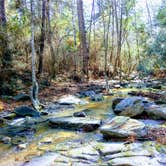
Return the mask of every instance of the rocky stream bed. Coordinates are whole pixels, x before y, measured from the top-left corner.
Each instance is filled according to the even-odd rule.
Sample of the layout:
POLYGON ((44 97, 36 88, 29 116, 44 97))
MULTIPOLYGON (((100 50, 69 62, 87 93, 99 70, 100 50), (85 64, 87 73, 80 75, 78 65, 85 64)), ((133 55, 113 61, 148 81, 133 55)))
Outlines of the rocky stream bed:
POLYGON ((110 87, 110 91, 108 95, 104 95, 102 86, 90 86, 89 89, 80 91, 74 95, 68 95, 62 96, 57 100, 49 104, 40 114, 30 107, 22 106, 15 109, 13 113, 6 112, 0 113, 0 166, 120 166, 124 165, 131 166, 166 166, 166 82, 153 80, 151 81, 140 81, 120 83, 112 82, 110 87))

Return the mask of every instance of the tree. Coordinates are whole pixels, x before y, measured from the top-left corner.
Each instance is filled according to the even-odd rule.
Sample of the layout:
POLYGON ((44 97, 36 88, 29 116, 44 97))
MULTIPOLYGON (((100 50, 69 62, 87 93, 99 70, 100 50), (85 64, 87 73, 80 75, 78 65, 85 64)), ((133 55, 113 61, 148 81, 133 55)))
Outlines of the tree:
POLYGON ((44 51, 45 39, 46 23, 46 0, 42 0, 42 18, 41 29, 40 44, 39 56, 39 60, 38 73, 41 74, 43 69, 43 55, 44 51))
POLYGON ((107 22, 106 17, 104 11, 103 12, 102 17, 104 32, 103 36, 104 40, 103 42, 104 48, 104 71, 106 86, 106 91, 108 94, 109 88, 108 81, 108 77, 107 73, 108 69, 108 59, 107 61, 108 55, 108 44, 109 30, 110 26, 111 14, 111 5, 109 1, 108 8, 108 20, 107 22))
POLYGON ((5 8, 5 0, 0 0, 0 26, 1 32, 0 36, 1 42, 1 55, 2 67, 5 71, 6 68, 6 70, 10 68, 11 66, 11 62, 12 58, 8 43, 7 25, 6 15, 5 8))
POLYGON ((32 67, 31 65, 32 69, 32 82, 31 97, 32 102, 35 109, 38 110, 40 109, 40 104, 38 98, 38 84, 36 79, 35 64, 36 55, 35 51, 34 38, 34 30, 35 32, 34 25, 35 14, 34 5, 34 0, 29 1, 31 2, 30 6, 31 4, 31 51, 32 65, 31 63, 32 67))
POLYGON ((0 93, 5 94, 5 95, 12 94, 14 90, 13 89, 11 85, 13 75, 12 61, 12 56, 11 51, 9 47, 9 44, 8 29, 6 15, 5 4, 5 0, 0 0, 0 74, 0 93))
POLYGON ((165 27, 166 25, 166 0, 163 0, 162 3, 162 4, 159 10, 157 15, 157 19, 159 23, 159 24, 161 27, 165 27))
POLYGON ((121 62, 120 58, 121 56, 122 40, 122 33, 123 23, 122 25, 123 21, 122 23, 123 15, 123 0, 121 1, 114 0, 115 10, 115 21, 116 27, 117 43, 117 48, 115 61, 114 70, 114 74, 116 74, 118 70, 119 67, 120 71, 120 76, 121 74, 121 62), (118 6, 119 8, 119 13, 118 10, 118 6))
POLYGON ((77 0, 77 6, 78 22, 79 28, 80 38, 82 51, 80 52, 82 52, 83 60, 83 66, 82 70, 84 75, 88 80, 88 75, 89 59, 89 49, 87 43, 86 35, 85 24, 84 20, 83 7, 83 1, 81 0, 77 0))
POLYGON ((55 68, 56 58, 55 51, 52 40, 52 37, 53 33, 52 35, 51 25, 50 10, 50 0, 47 0, 47 10, 46 10, 48 25, 48 42, 50 47, 51 57, 52 58, 51 61, 51 78, 55 78, 55 68))

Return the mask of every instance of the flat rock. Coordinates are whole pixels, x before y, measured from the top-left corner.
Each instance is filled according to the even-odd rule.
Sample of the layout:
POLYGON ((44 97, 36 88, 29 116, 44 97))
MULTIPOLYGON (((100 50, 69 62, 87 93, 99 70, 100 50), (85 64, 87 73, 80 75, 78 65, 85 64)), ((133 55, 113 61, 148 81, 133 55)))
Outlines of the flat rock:
POLYGON ((100 157, 99 158, 99 154, 96 149, 94 149, 92 145, 85 145, 85 146, 77 148, 75 148, 63 153, 63 155, 65 155, 71 158, 78 159, 82 159, 93 162, 97 162, 98 161, 100 157))
POLYGON ((40 162, 40 166, 48 166, 52 164, 56 164, 54 162, 54 160, 60 156, 59 154, 53 153, 49 153, 44 155, 43 156, 37 157, 33 159, 29 162, 28 163, 24 163, 24 166, 35 166, 39 165, 40 162))
POLYGON ((109 121, 107 121, 107 123, 100 127, 100 131, 104 136, 106 138, 113 138, 111 137, 118 138, 126 138, 130 136, 135 136, 136 138, 140 138, 146 136, 147 134, 146 127, 145 129, 145 124, 143 122, 133 119, 132 119, 128 117, 121 116, 117 116, 109 121))
POLYGON ((99 142, 101 143, 97 143, 95 146, 95 147, 100 153, 100 154, 105 156, 106 155, 117 153, 123 151, 125 149, 125 145, 122 143, 105 143, 99 142))
POLYGON ((30 96, 24 93, 21 93, 17 95, 12 98, 16 101, 23 101, 30 100, 30 96))
POLYGON ((39 117, 40 115, 40 113, 34 109, 28 106, 22 106, 18 107, 14 109, 14 113, 19 116, 25 117, 26 116, 39 117))
POLYGON ((96 129, 100 126, 100 120, 90 119, 92 118, 78 117, 62 117, 58 118, 53 118, 49 119, 49 122, 52 127, 60 128, 69 129, 83 129, 85 131, 92 131, 96 129))
POLYGON ((109 161, 108 164, 112 166, 123 166, 121 165, 128 166, 142 166, 140 165, 145 166, 161 166, 163 165, 159 163, 156 159, 155 157, 154 159, 149 157, 143 156, 135 156, 133 157, 126 157, 116 158, 109 161))
POLYGON ((142 150, 142 149, 138 151, 129 151, 121 152, 114 154, 108 155, 106 156, 106 160, 108 160, 116 158, 126 157, 141 156, 146 156, 150 157, 153 155, 147 150, 142 150))

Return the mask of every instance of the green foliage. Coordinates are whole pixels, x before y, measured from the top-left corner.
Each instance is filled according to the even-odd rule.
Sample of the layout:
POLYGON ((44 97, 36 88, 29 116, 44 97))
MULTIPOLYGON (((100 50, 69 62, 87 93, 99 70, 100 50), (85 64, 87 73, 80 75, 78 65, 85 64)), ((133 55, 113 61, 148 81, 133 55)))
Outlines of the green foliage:
POLYGON ((166 31, 162 30, 161 30, 157 36, 155 40, 152 45, 151 45, 149 50, 149 54, 152 55, 160 56, 162 60, 166 60, 166 31))
POLYGON ((162 6, 158 13, 157 18, 159 22, 160 25, 162 26, 166 26, 166 5, 165 5, 163 6, 162 6))
POLYGON ((144 74, 148 74, 152 73, 153 69, 154 71, 155 62, 155 58, 152 58, 150 59, 146 57, 142 59, 139 64, 137 68, 137 70, 143 72, 144 74))

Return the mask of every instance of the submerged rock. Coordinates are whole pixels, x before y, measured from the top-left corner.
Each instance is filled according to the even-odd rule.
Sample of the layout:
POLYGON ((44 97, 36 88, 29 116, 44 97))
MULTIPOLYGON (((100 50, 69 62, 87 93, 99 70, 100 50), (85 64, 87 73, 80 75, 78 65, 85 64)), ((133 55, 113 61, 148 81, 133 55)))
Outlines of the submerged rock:
POLYGON ((84 100, 78 98, 78 97, 71 95, 65 95, 61 97, 58 101, 59 104, 66 105, 73 105, 71 104, 80 105, 78 104, 83 105, 88 104, 88 102, 84 100))
POLYGON ((97 94, 90 96, 90 100, 93 101, 97 102, 105 100, 104 99, 104 97, 102 93, 98 94, 97 94))
POLYGON ((74 110, 75 108, 75 106, 74 105, 70 105, 55 103, 53 103, 49 105, 48 106, 44 111, 48 113, 49 114, 50 114, 62 111, 69 110, 74 110))
POLYGON ((144 110, 144 105, 143 100, 144 102, 143 98, 139 97, 129 97, 131 98, 126 98, 122 100, 115 106, 115 103, 114 105, 115 109, 114 110, 115 114, 121 115, 122 116, 126 116, 133 117, 137 115, 140 115, 144 110))
POLYGON ((16 114, 16 115, 24 117, 26 116, 39 117, 40 115, 40 113, 34 109, 28 106, 22 106, 15 108, 14 111, 16 114))
POLYGON ((81 111, 79 112, 77 112, 73 113, 73 116, 76 117, 86 117, 87 116, 85 112, 81 111))
POLYGON ((49 121, 50 125, 53 127, 59 128, 70 129, 78 129, 76 130, 83 129, 85 131, 92 131, 96 129, 100 126, 100 120, 90 119, 92 118, 76 117, 62 117, 58 118, 51 118, 49 121))
POLYGON ((100 131, 104 136, 104 137, 109 139, 110 138, 128 138, 129 136, 133 136, 137 138, 141 138, 146 136, 147 135, 147 131, 144 123, 134 119, 132 119, 128 117, 121 116, 117 116, 109 121, 107 123, 100 127, 100 131))
POLYGON ((80 91, 78 94, 79 97, 82 98, 86 97, 90 97, 94 95, 96 95, 95 91, 91 90, 86 90, 84 91, 80 91))
POLYGON ((22 150, 27 148, 27 143, 22 143, 24 144, 20 144, 17 146, 19 150, 22 150))

